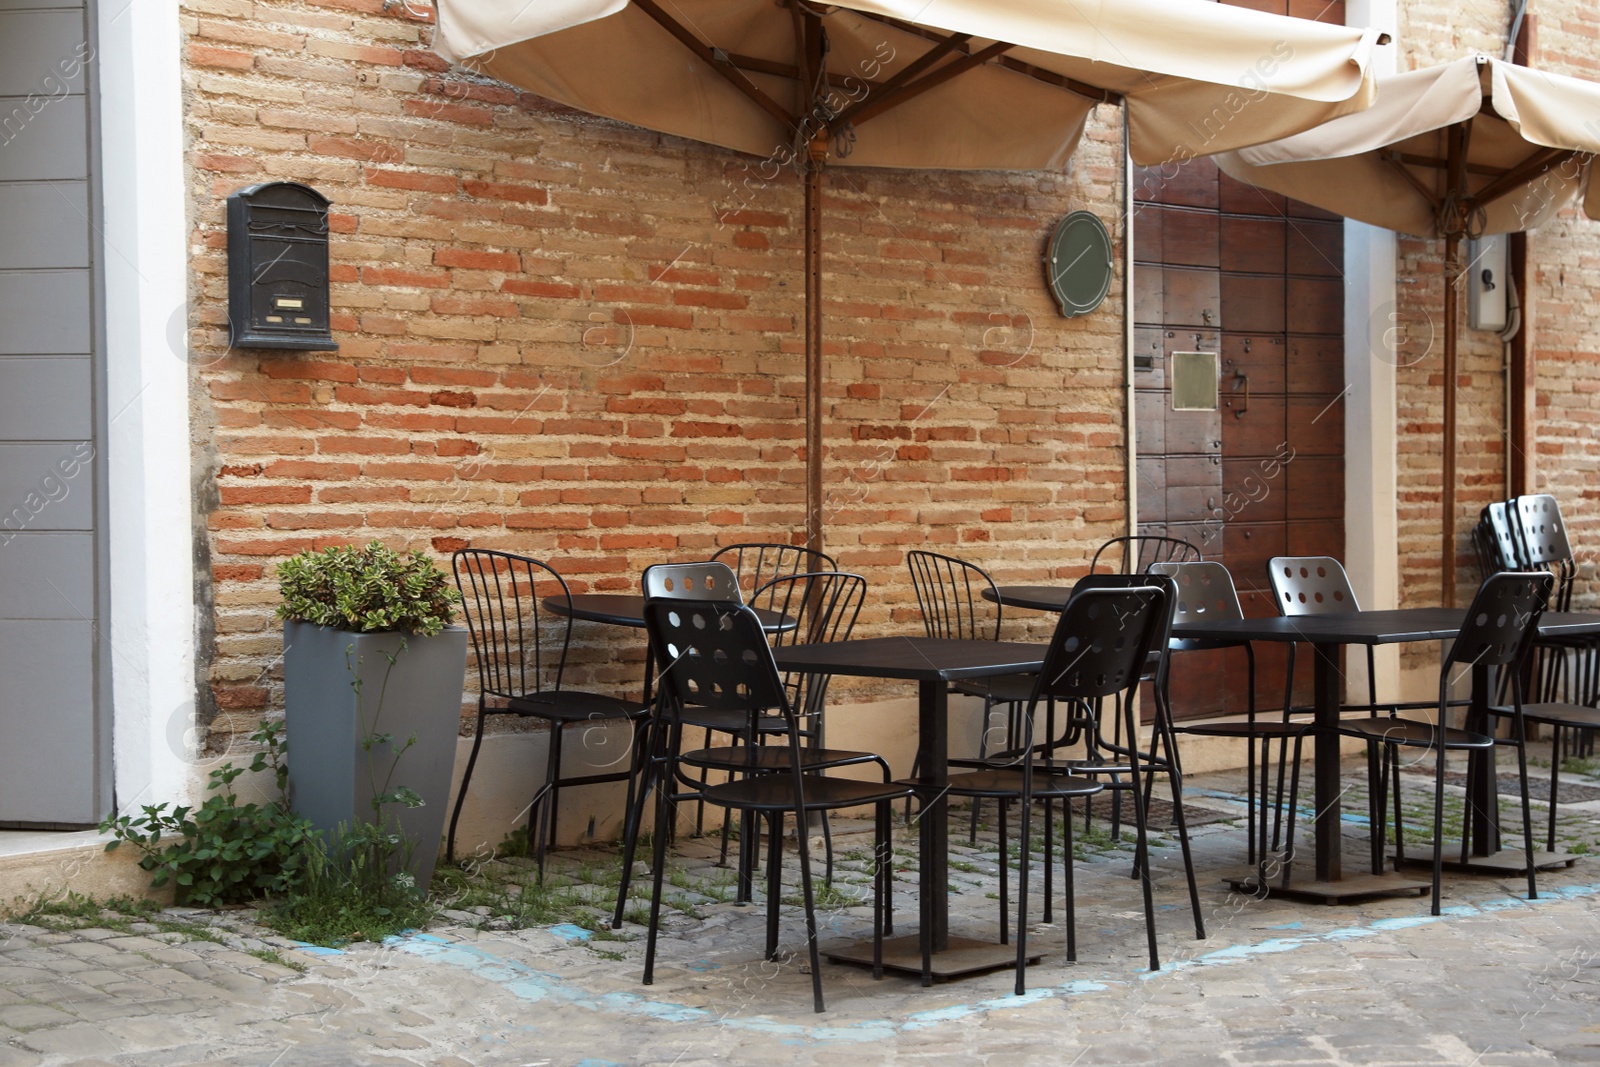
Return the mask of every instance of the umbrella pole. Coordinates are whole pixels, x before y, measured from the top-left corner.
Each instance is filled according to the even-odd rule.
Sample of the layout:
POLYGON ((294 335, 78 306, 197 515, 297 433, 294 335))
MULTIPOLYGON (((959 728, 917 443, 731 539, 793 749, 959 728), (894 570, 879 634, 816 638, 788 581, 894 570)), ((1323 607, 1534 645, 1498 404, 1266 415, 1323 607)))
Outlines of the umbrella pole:
POLYGON ((804 173, 805 373, 805 452, 806 546, 813 551, 823 552, 822 409, 822 292, 821 241, 823 161, 813 143, 810 164, 804 173))
POLYGON ((1456 498, 1457 434, 1457 274, 1460 236, 1452 233, 1445 240, 1444 273, 1445 282, 1444 305, 1444 406, 1442 484, 1442 572, 1441 605, 1447 607, 1455 607, 1456 569, 1456 498))

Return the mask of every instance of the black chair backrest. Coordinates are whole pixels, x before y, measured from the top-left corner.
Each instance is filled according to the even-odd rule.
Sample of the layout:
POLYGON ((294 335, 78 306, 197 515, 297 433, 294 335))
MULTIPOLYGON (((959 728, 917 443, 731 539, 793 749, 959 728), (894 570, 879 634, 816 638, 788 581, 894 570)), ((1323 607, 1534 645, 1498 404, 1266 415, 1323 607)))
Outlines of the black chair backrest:
POLYGON ((999 640, 1002 612, 998 600, 994 600, 992 608, 981 602, 983 589, 995 590, 995 583, 981 567, 958 558, 921 550, 907 552, 907 564, 928 637, 943 638, 999 640))
POLYGON ((777 543, 744 543, 724 547, 711 556, 711 560, 729 565, 734 572, 746 603, 754 603, 751 594, 760 587, 779 577, 808 573, 838 571, 835 559, 825 554, 800 546, 777 543))
POLYGON ((651 597, 645 604, 646 629, 657 661, 660 665, 658 694, 678 706, 747 711, 775 709, 787 715, 790 711, 780 676, 760 621, 753 610, 735 601, 695 601, 651 597))
POLYGON ((1484 581, 1468 609, 1465 620, 1445 660, 1445 676, 1453 663, 1502 667, 1518 662, 1531 643, 1540 617, 1548 604, 1555 578, 1547 572, 1499 572, 1484 581))
POLYGON ((1109 572, 1127 574, 1145 573, 1154 564, 1161 563, 1198 561, 1202 559, 1200 551, 1192 543, 1171 537, 1143 534, 1137 534, 1110 539, 1100 546, 1091 562, 1090 573, 1109 572))
POLYGON ((728 601, 743 603, 734 572, 726 564, 719 562, 697 562, 691 563, 653 565, 644 569, 642 584, 646 598, 709 601, 728 601))
POLYGON ((551 566, 535 559, 487 549, 461 549, 453 555, 452 570, 463 599, 463 610, 472 640, 479 673, 481 695, 507 698, 560 689, 574 620, 539 611, 539 597, 570 597, 567 583, 551 566))
MULTIPOLYGON (((867 583, 860 575, 831 571, 782 576, 767 583, 752 593, 752 606, 776 612, 797 623, 793 629, 775 631, 769 635, 772 648, 848 640, 864 601, 867 583)), ((794 672, 783 677, 793 707, 802 714, 811 714, 821 710, 831 675, 794 672)))
POLYGON ((1192 561, 1179 563, 1158 563, 1151 566, 1148 573, 1170 576, 1177 584, 1178 594, 1173 610, 1174 622, 1214 620, 1234 620, 1243 618, 1242 609, 1230 574, 1220 562, 1192 561))
POLYGON ((1480 521, 1484 523, 1491 538, 1498 564, 1490 573, 1499 570, 1518 570, 1528 567, 1528 560, 1522 556, 1520 542, 1513 518, 1515 501, 1495 501, 1485 506, 1480 521))
POLYGON ((1346 613, 1361 610, 1345 570, 1335 558, 1326 556, 1284 556, 1271 558, 1267 566, 1269 582, 1274 592, 1281 616, 1296 616, 1346 613))
POLYGON ((1134 689, 1145 671, 1148 655, 1163 650, 1170 623, 1169 587, 1151 583, 1123 588, 1092 587, 1076 589, 1061 614, 1038 676, 1037 697, 1089 701, 1134 689))
POLYGON ((1510 504, 1514 510, 1514 529, 1517 536, 1522 559, 1529 567, 1540 567, 1552 564, 1569 564, 1572 559, 1572 552, 1558 504, 1554 497, 1548 494, 1517 496, 1510 504))

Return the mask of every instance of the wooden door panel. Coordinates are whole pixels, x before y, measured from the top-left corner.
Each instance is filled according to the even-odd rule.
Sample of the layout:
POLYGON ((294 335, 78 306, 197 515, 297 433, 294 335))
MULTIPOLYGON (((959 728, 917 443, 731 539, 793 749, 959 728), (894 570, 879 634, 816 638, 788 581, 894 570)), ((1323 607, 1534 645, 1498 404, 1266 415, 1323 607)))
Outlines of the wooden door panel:
POLYGON ((1275 217, 1284 217, 1286 213, 1287 197, 1234 179, 1224 173, 1218 172, 1219 207, 1223 212, 1251 214, 1275 217))
POLYGON ((1139 203, 1133 213, 1134 258, 1136 263, 1158 265, 1166 261, 1164 254, 1164 211, 1155 205, 1139 203))
POLYGON ((1134 289, 1134 316, 1137 323, 1161 324, 1164 320, 1164 270, 1157 266, 1149 266, 1136 263, 1133 271, 1134 289))
POLYGON ((1287 226, 1287 273, 1299 275, 1341 276, 1343 271, 1343 223, 1296 219, 1287 226))
POLYGON ((1187 326, 1214 328, 1220 325, 1220 310, 1219 277, 1215 270, 1188 268, 1166 267, 1162 270, 1164 323, 1170 328, 1187 326))
POLYGON ((1343 518, 1336 521, 1320 521, 1306 520, 1290 524, 1287 528, 1287 555, 1303 556, 1308 555, 1325 555, 1343 559, 1343 518))
POLYGON ((1136 446, 1142 463, 1145 456, 1164 458, 1167 451, 1165 429, 1167 394, 1140 390, 1135 391, 1135 414, 1137 439, 1136 446))
POLYGON ((1322 338, 1299 337, 1291 336, 1287 344, 1287 388, 1289 392, 1324 394, 1331 398, 1343 391, 1345 384, 1343 358, 1344 342, 1342 336, 1322 338))
MULTIPOLYGON (((1241 595, 1241 605, 1246 590, 1261 590, 1267 588, 1266 566, 1269 558, 1285 554, 1287 539, 1284 525, 1280 522, 1244 522, 1236 521, 1225 526, 1223 535, 1224 560, 1241 595)), ((1258 610, 1256 614, 1276 614, 1269 599, 1264 605, 1266 612, 1258 610)))
POLYGON ((1264 276, 1232 274, 1224 272, 1220 280, 1221 299, 1226 311, 1226 318, 1222 325, 1229 332, 1282 333, 1285 329, 1284 299, 1285 295, 1285 277, 1264 276))
POLYGON ((1286 480, 1289 512, 1296 521, 1340 519, 1343 513, 1343 460, 1338 458, 1324 459, 1298 455, 1284 467, 1284 476, 1286 480))
POLYGON ((1165 351, 1165 331, 1155 327, 1136 327, 1134 331, 1134 383, 1136 389, 1153 390, 1164 390, 1166 386, 1166 362, 1163 358, 1165 351), (1148 367, 1141 357, 1149 357, 1148 367))
POLYGON ((1297 219, 1301 218, 1332 221, 1342 221, 1342 217, 1332 212, 1289 198, 1285 206, 1285 213, 1291 218, 1297 219))
POLYGON ((1158 167, 1142 168, 1135 178, 1136 199, 1148 199, 1166 205, 1216 209, 1218 204, 1219 173, 1213 160, 1203 157, 1190 160, 1181 164, 1173 163, 1158 167))
POLYGON ((1297 332, 1336 335, 1343 333, 1343 281, 1338 278, 1319 279, 1290 277, 1287 281, 1287 307, 1297 332))
POLYGON ((1286 439, 1296 456, 1342 456, 1344 448, 1344 401, 1335 393, 1324 396, 1291 396, 1288 401, 1288 418, 1286 439))
POLYGON ((1287 518, 1287 485, 1283 475, 1283 465, 1275 459, 1241 458, 1224 458, 1221 465, 1224 506, 1230 520, 1257 522, 1284 522, 1287 518))
POLYGON ((1285 243, 1286 223, 1281 219, 1223 215, 1221 219, 1220 233, 1221 245, 1220 266, 1226 271, 1280 274, 1284 273, 1286 258, 1285 243))
POLYGON ((1346 11, 1346 0, 1288 0, 1287 14, 1292 17, 1314 20, 1337 25, 1345 25, 1346 11))
POLYGON ((1222 448, 1224 455, 1232 457, 1258 457, 1278 454, 1287 440, 1285 417, 1286 403, 1282 395, 1263 394, 1251 392, 1247 403, 1243 393, 1227 393, 1223 395, 1222 448))
POLYGON ((1222 497, 1219 478, 1216 486, 1198 486, 1176 487, 1169 484, 1166 493, 1167 523, 1202 524, 1212 517, 1213 511, 1221 505, 1222 497))
POLYGON ((1221 490, 1223 479, 1219 455, 1190 457, 1168 457, 1166 475, 1168 487, 1203 487, 1213 490, 1221 490))
POLYGON ((1137 485, 1137 520, 1139 524, 1165 525, 1167 521, 1165 458, 1146 458, 1141 456, 1136 463, 1137 485))
POLYGON ((1163 265, 1182 265, 1216 267, 1219 262, 1219 237, 1218 216, 1213 212, 1151 206, 1144 208, 1140 213, 1160 212, 1163 219, 1161 224, 1164 246, 1163 265))
POLYGON ((1204 559, 1219 559, 1223 551, 1221 526, 1213 520, 1198 522, 1178 522, 1169 520, 1166 531, 1167 536, 1184 541, 1196 547, 1204 559))
POLYGON ((1215 411, 1174 411, 1168 408, 1165 413, 1165 442, 1168 455, 1193 454, 1212 454, 1222 447, 1222 431, 1220 413, 1215 411))
POLYGON ((1243 372, 1249 378, 1249 388, 1252 393, 1284 393, 1286 385, 1285 345, 1281 336, 1250 334, 1236 334, 1229 332, 1222 337, 1222 392, 1228 393, 1234 392, 1237 372, 1243 372))

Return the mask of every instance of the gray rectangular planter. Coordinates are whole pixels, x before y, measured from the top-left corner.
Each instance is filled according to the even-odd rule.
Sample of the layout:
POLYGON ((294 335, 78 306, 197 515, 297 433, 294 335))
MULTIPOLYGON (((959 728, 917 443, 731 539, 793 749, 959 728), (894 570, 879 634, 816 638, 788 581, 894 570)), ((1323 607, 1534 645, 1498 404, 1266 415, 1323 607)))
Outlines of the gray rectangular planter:
POLYGON ((387 806, 384 814, 396 816, 415 849, 409 867, 423 890, 430 883, 446 818, 460 718, 468 639, 464 628, 448 628, 434 638, 388 633, 353 633, 291 620, 284 624, 284 669, 289 781, 293 809, 321 831, 372 819, 373 773, 380 793, 405 785, 424 800, 422 807, 387 806), (390 744, 375 744, 369 756, 360 743, 369 732, 391 734, 397 747, 415 733, 417 742, 396 761, 390 744), (362 683, 360 710, 353 682, 358 675, 362 683), (395 768, 386 790, 382 782, 392 764, 395 768), (385 653, 396 658, 392 671, 385 653))

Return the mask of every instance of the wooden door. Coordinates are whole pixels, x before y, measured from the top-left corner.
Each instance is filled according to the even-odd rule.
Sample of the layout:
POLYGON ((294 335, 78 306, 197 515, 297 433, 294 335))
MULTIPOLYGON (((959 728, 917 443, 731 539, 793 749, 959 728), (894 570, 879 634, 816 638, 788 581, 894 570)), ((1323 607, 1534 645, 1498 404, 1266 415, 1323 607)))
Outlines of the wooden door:
MULTIPOLYGON (((1195 160, 1170 177, 1154 169, 1136 175, 1135 256, 1135 370, 1138 518, 1142 530, 1184 538, 1230 569, 1248 617, 1277 613, 1266 580, 1266 561, 1277 554, 1343 554, 1343 359, 1342 222, 1325 212, 1231 180, 1207 160, 1195 160), (1174 351, 1216 352, 1218 359, 1218 405, 1215 411, 1173 411, 1169 375, 1174 351)), ((1245 710, 1247 672, 1242 651, 1187 652, 1173 662, 1172 690, 1177 716, 1191 718, 1245 710)), ((1285 665, 1282 645, 1257 648, 1257 708, 1281 708, 1285 665)), ((1309 700, 1309 671, 1297 680, 1298 699, 1309 700)))

